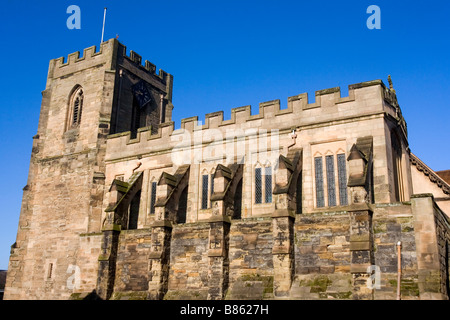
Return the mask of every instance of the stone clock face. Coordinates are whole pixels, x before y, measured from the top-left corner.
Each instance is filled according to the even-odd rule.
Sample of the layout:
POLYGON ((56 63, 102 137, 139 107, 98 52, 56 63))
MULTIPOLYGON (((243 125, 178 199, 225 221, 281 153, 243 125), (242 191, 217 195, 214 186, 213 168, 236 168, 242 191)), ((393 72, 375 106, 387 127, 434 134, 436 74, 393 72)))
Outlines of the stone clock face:
POLYGON ((132 90, 135 97, 140 107, 142 107, 146 104, 151 100, 151 96, 149 91, 145 83, 141 80, 132 87, 132 90))

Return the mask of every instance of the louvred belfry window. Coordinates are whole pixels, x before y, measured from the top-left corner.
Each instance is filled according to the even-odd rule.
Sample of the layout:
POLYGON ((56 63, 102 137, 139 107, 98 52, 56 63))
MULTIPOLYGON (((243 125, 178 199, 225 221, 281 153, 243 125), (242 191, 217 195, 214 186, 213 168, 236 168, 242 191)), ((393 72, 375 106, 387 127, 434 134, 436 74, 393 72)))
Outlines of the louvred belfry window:
POLYGON ((83 90, 80 88, 75 91, 73 99, 72 124, 71 122, 72 127, 78 126, 80 124, 81 120, 82 111, 83 105, 83 101, 84 97, 83 94, 83 90))

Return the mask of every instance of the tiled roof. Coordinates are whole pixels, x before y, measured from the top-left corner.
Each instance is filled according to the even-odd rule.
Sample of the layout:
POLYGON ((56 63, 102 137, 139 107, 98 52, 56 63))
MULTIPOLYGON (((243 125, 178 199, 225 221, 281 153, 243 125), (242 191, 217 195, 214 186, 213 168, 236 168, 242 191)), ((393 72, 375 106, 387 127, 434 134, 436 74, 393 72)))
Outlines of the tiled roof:
POLYGON ((430 180, 432 182, 442 189, 445 194, 450 195, 450 184, 443 178, 431 169, 425 164, 416 156, 412 153, 410 155, 410 160, 412 165, 415 165, 417 169, 425 174, 430 180))
POLYGON ((449 184, 450 184, 450 170, 446 170, 442 171, 437 171, 436 174, 438 175, 445 181, 449 184))

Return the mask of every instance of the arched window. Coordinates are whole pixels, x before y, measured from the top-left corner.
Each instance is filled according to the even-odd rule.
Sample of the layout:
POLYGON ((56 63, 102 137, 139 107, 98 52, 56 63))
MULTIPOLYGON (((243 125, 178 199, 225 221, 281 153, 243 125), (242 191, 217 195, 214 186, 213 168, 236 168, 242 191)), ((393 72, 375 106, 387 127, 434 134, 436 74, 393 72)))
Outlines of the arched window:
POLYGON ((335 178, 334 159, 334 155, 332 154, 330 155, 326 155, 325 158, 326 172, 327 186, 328 202, 328 206, 333 207, 331 206, 336 206, 336 189, 335 178))
POLYGON ((202 188, 201 205, 201 209, 207 209, 208 207, 208 198, 209 180, 209 175, 207 174, 203 174, 202 177, 202 188))
POLYGON ((254 170, 254 176, 255 192, 254 194, 255 204, 270 203, 272 202, 272 167, 268 161, 263 168, 258 162, 254 170))
POLYGON ((78 127, 81 121, 83 105, 84 96, 83 89, 81 86, 76 86, 73 91, 73 92, 69 101, 69 115, 67 123, 68 123, 67 129, 75 128, 78 127))
POLYGON ((315 156, 314 159, 315 182, 316 200, 316 206, 317 208, 324 207, 325 205, 324 192, 323 171, 323 163, 322 156, 315 156))
POLYGON ((150 214, 154 214, 155 213, 156 195, 157 187, 157 183, 156 181, 152 181, 150 184, 151 188, 150 195, 150 214))
POLYGON ((214 192, 214 169, 211 169, 209 172, 207 168, 202 171, 201 180, 201 202, 200 207, 202 210, 211 208, 212 204, 211 197, 214 192))
POLYGON ((315 204, 317 208, 340 206, 348 205, 346 158, 345 151, 339 147, 337 151, 327 150, 323 154, 319 152, 315 153, 313 158, 315 193, 315 204))
POLYGON ((345 153, 338 153, 337 156, 338 175, 339 197, 340 201, 340 205, 347 205, 348 203, 347 181, 346 162, 346 160, 345 153))

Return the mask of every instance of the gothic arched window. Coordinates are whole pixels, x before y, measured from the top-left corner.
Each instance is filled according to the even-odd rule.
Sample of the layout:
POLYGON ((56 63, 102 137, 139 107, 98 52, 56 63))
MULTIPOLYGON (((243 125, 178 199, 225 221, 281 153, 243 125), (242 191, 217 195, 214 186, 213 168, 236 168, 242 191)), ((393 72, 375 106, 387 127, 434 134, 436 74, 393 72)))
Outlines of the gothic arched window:
POLYGON ((81 86, 76 86, 72 93, 71 97, 69 101, 70 105, 69 106, 68 124, 67 129, 78 127, 81 121, 82 111, 83 107, 83 103, 84 97, 83 90, 81 86))
POLYGON ((264 167, 258 163, 255 167, 254 172, 254 180, 255 190, 254 194, 255 204, 270 203, 272 202, 272 168, 269 162, 267 162, 264 167))
POLYGON ((201 179, 201 202, 200 207, 202 210, 211 208, 212 204, 211 197, 214 192, 214 168, 209 171, 205 168, 202 172, 201 179))
POLYGON ((323 153, 319 152, 315 152, 313 160, 314 173, 315 193, 315 204, 316 208, 340 206, 348 205, 347 184, 347 179, 346 158, 345 151, 339 147, 337 151, 330 149, 323 153))

